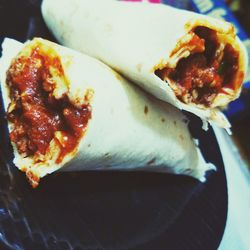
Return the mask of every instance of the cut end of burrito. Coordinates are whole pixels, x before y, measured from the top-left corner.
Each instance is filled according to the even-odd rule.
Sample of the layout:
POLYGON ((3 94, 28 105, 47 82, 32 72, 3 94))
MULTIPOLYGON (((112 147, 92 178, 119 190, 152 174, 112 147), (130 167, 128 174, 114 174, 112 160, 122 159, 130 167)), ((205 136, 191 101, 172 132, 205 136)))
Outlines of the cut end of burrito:
POLYGON ((154 73, 162 80, 167 82, 180 102, 186 104, 205 110, 209 108, 213 109, 226 107, 228 103, 237 98, 240 93, 246 70, 246 57, 244 51, 240 42, 236 36, 234 29, 232 25, 224 22, 224 26, 216 25, 217 21, 212 19, 211 24, 208 20, 189 22, 186 26, 187 33, 179 40, 176 46, 170 54, 170 58, 167 64, 161 63, 156 66, 154 73))
MULTIPOLYGON (((5 81, 6 85, 5 92, 8 90, 7 97, 8 101, 7 106, 7 117, 9 124, 10 134, 10 138, 14 148, 15 157, 14 162, 19 169, 25 172, 33 188, 37 186, 41 177, 58 169, 76 154, 79 142, 87 128, 88 122, 91 117, 91 108, 87 91, 85 98, 86 103, 81 105, 75 105, 70 99, 68 94, 69 90, 69 84, 64 72, 63 64, 51 42, 40 39, 34 39, 24 45, 22 49, 11 61, 6 73, 6 77, 5 81)), ((13 46, 8 46, 8 40, 4 46, 11 50, 13 46)), ((6 54, 3 54, 2 61, 6 61, 6 54)))

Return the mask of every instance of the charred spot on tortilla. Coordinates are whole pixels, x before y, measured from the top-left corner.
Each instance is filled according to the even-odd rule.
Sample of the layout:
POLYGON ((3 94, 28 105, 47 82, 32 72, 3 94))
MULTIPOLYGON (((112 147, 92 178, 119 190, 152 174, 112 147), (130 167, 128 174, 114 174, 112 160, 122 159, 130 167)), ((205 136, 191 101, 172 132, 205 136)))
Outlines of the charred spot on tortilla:
POLYGON ((181 141, 184 141, 184 136, 181 134, 180 133, 179 137, 181 141))
POLYGON ((147 114, 149 110, 147 105, 145 105, 144 108, 144 114, 146 115, 147 114))
POLYGON ((162 117, 161 120, 164 124, 165 121, 164 117, 163 119, 162 117))
MULTIPOLYGON (((197 26, 190 31, 191 39, 188 43, 183 45, 187 48, 189 52, 187 57, 181 58, 174 69, 168 66, 155 70, 155 74, 164 81, 167 81, 175 93, 176 97, 181 101, 185 103, 192 103, 208 107, 212 106, 213 102, 218 94, 231 95, 229 94, 241 85, 244 76, 243 72, 239 70, 239 52, 230 43, 220 42, 219 39, 219 35, 216 31, 206 27, 201 26, 197 26)), ((179 53, 176 50, 175 53, 179 53)))
MULTIPOLYGON (((92 113, 89 101, 94 94, 88 89, 86 96, 87 103, 78 107, 73 104, 67 95, 68 89, 68 84, 60 58, 54 49, 44 44, 35 41, 32 45, 25 47, 12 62, 7 72, 7 84, 10 90, 10 96, 11 102, 7 111, 7 117, 12 126, 10 133, 10 139, 15 144, 18 151, 22 157, 33 157, 35 163, 43 161, 44 156, 47 154, 52 140, 58 145, 60 152, 55 163, 60 163, 66 155, 75 151, 85 131, 92 113)), ((26 172, 28 178, 34 187, 38 181, 27 168, 26 172)))

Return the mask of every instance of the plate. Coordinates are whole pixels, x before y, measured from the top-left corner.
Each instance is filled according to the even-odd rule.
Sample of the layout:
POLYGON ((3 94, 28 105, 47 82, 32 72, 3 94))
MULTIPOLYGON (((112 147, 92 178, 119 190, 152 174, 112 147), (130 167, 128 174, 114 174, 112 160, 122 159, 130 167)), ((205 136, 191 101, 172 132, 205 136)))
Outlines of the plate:
MULTIPOLYGON (((55 173, 42 180, 38 188, 34 190, 30 187, 23 173, 17 170, 12 163, 13 156, 9 140, 2 99, 0 105, 0 230, 0 249, 132 249, 144 250, 161 249, 217 249, 224 231, 227 214, 227 187, 223 163, 219 148, 212 127, 206 132, 201 129, 201 120, 189 114, 191 134, 200 141, 200 148, 206 160, 213 163, 217 166, 217 171, 211 171, 207 173, 207 182, 202 183, 190 177, 156 173, 122 172, 99 172, 89 171, 78 173, 55 173)), ((8 25, 4 35, 22 41, 35 36, 39 36, 53 40, 52 36, 48 32, 42 20, 39 8, 40 1, 8 1, 2 7, 2 17, 8 25), (13 20, 9 21, 13 16, 10 11, 15 7, 20 10, 13 20)))

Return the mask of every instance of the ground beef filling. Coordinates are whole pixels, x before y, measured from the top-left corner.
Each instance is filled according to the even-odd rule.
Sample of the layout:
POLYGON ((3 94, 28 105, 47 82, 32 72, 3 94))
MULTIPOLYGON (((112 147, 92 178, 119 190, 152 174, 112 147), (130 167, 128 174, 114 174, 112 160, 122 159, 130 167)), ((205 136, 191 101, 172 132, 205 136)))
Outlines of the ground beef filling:
POLYGON ((77 146, 86 126, 91 116, 91 110, 89 105, 83 105, 80 109, 73 106, 66 95, 58 100, 51 95, 55 85, 52 80, 49 70, 49 66, 53 65, 56 69, 58 77, 62 77, 64 73, 59 58, 46 56, 38 48, 34 48, 30 56, 21 56, 14 60, 7 73, 7 84, 9 85, 11 102, 8 108, 7 117, 9 121, 13 124, 13 129, 10 134, 11 141, 16 144, 18 152, 24 156, 45 155, 51 141, 55 136, 55 131, 60 131, 63 135, 63 143, 58 141, 61 150, 57 162, 60 162, 66 154, 73 151, 77 146))
POLYGON ((175 69, 167 68, 160 70, 156 70, 155 74, 163 80, 169 80, 175 83, 175 87, 173 88, 178 99, 186 103, 192 102, 197 104, 201 104, 205 106, 210 106, 218 93, 225 93, 223 88, 235 89, 235 77, 238 70, 239 53, 229 44, 221 48, 215 31, 205 27, 198 27, 190 32, 193 38, 189 43, 189 45, 196 45, 196 49, 191 52, 191 55, 186 58, 181 59, 178 63, 175 69))

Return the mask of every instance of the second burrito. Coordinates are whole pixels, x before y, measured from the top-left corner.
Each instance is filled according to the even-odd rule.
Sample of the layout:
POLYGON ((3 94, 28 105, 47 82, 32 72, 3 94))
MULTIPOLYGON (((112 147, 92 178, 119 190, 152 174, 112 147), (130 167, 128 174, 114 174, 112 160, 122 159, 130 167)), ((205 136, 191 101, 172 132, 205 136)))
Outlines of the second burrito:
POLYGON ((170 103, 178 108, 194 113, 203 119, 224 128, 229 128, 230 124, 219 110, 239 96, 246 71, 247 59, 245 48, 237 37, 233 26, 229 23, 191 12, 174 8, 161 4, 138 3, 110 0, 59 0, 43 0, 42 11, 45 22, 58 40, 62 44, 98 58, 160 99, 170 103))

